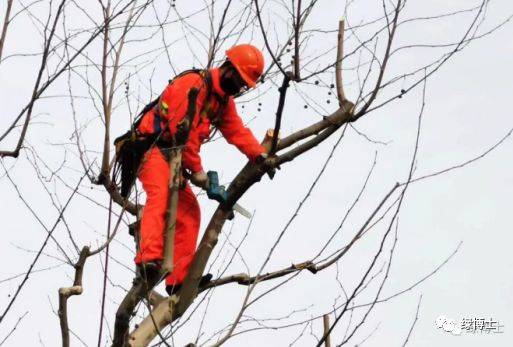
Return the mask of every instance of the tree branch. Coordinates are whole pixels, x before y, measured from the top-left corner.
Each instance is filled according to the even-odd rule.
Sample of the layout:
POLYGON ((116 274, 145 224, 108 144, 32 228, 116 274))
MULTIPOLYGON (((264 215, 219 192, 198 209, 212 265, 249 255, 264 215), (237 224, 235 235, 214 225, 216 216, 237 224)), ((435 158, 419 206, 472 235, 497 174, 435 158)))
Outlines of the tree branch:
POLYGON ((335 67, 336 73, 336 86, 337 94, 339 102, 339 106, 343 104, 343 102, 347 100, 344 91, 343 86, 342 71, 343 49, 344 39, 345 21, 341 20, 339 22, 338 41, 337 48, 336 69, 335 67))
POLYGON ((7 31, 10 21, 10 14, 13 2, 13 0, 7 0, 7 6, 3 24, 2 33, 0 37, 0 62, 2 58, 3 49, 7 33, 7 31))
POLYGON ((78 260, 76 264, 74 265, 75 269, 75 276, 73 286, 69 287, 63 287, 59 289, 59 309, 58 314, 60 321, 62 341, 62 347, 70 347, 69 334, 69 330, 67 312, 67 302, 69 297, 82 294, 83 290, 82 283, 83 273, 85 262, 90 254, 89 251, 89 246, 83 247, 78 260))
MULTIPOLYGON (((50 46, 55 33, 56 27, 64 6, 66 0, 62 0, 59 6, 51 29, 50 34, 46 42, 41 61, 41 63, 32 94, 31 101, 28 108, 27 113, 23 127, 15 149, 12 151, 0 151, 0 157, 6 157, 8 156, 18 158, 20 150, 23 144, 32 114, 34 103, 37 98, 38 90, 42 77, 44 71, 47 67, 47 60, 50 50, 50 46)), ((3 41, 1 44, 3 45, 3 41)))

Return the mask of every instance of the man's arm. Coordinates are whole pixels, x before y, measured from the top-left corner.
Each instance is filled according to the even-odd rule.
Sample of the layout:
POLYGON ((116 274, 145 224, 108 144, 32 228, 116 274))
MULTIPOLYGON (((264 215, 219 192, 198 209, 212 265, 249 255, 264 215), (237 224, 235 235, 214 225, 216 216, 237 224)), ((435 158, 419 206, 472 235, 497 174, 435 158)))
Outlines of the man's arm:
POLYGON ((237 112, 234 101, 230 98, 218 127, 222 134, 229 143, 236 146, 239 150, 247 156, 250 161, 254 161, 266 151, 264 147, 260 145, 259 141, 255 137, 249 128, 245 127, 240 117, 237 112))

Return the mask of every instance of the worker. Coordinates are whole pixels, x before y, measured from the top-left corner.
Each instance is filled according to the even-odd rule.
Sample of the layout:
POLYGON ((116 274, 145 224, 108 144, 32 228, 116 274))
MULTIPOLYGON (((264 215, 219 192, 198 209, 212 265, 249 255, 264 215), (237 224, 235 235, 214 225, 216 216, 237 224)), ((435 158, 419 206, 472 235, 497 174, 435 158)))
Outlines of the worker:
MULTIPOLYGON (((226 51, 226 60, 220 67, 207 70, 201 73, 193 71, 180 75, 167 86, 158 100, 158 104, 144 115, 138 127, 139 134, 148 134, 161 132, 163 140, 170 139, 177 131, 177 125, 185 117, 188 104, 188 94, 192 87, 199 90, 196 101, 196 113, 191 124, 189 136, 182 153, 182 166, 190 175, 189 179, 195 185, 206 189, 208 185, 208 177, 203 167, 199 153, 202 143, 209 138, 212 126, 217 128, 228 142, 235 146, 253 162, 261 160, 266 157, 265 150, 252 133, 243 123, 237 112, 233 97, 245 89, 255 87, 263 71, 264 61, 262 53, 254 46, 247 44, 237 45, 226 51)), ((138 177, 147 196, 140 223, 140 242, 135 262, 147 269, 159 270, 163 259, 163 253, 166 213, 168 208, 168 184, 170 180, 170 170, 166 155, 166 148, 161 146, 152 148, 146 153, 138 177)), ((166 290, 170 294, 177 292, 188 271, 194 256, 200 224, 200 209, 196 198, 189 184, 182 178, 183 183, 179 191, 174 241, 173 271, 166 277, 166 290)), ((211 276, 202 279, 209 281, 211 276)))

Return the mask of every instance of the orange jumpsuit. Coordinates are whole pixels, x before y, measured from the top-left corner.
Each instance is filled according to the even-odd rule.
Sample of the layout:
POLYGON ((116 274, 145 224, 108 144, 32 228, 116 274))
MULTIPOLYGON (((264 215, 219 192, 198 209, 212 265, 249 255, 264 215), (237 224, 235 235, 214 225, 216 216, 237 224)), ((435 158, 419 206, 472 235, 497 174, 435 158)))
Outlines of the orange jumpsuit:
MULTIPOLYGON (((196 73, 189 73, 175 79, 162 93, 157 110, 151 110, 144 115, 138 129, 142 133, 153 133, 159 125, 163 129, 167 126, 171 135, 177 132, 177 124, 186 114, 188 92, 192 87, 200 88, 196 104, 196 114, 192 123, 188 140, 182 152, 182 167, 194 173, 203 170, 199 154, 201 143, 210 137, 211 120, 201 112, 209 95, 209 104, 213 111, 209 114, 220 115, 215 125, 229 143, 234 145, 252 161, 265 151, 249 129, 245 127, 237 112, 233 98, 229 96, 223 110, 216 112, 220 104, 214 93, 223 98, 225 94, 220 85, 220 69, 211 69, 211 91, 210 95, 203 77, 196 73), (160 117, 160 125, 159 117, 155 117, 156 111, 160 117)), ((141 220, 140 233, 140 246, 135 259, 136 264, 163 259, 164 230, 168 200, 168 185, 170 174, 168 163, 160 148, 154 147, 146 155, 138 177, 147 196, 141 220)), ((176 285, 182 282, 187 273, 194 256, 200 223, 200 209, 196 198, 189 185, 179 191, 174 246, 174 271, 166 278, 166 285, 176 285)))

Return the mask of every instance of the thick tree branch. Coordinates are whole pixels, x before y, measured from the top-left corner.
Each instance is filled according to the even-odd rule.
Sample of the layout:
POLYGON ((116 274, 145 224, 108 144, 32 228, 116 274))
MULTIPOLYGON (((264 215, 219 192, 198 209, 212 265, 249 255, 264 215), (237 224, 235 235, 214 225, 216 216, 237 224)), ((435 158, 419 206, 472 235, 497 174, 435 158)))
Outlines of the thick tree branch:
POLYGON ((307 127, 297 131, 280 140, 277 146, 277 150, 278 152, 293 145, 302 140, 314 135, 317 135, 323 131, 331 126, 340 126, 347 122, 352 116, 350 112, 354 107, 351 102, 347 101, 344 105, 344 102, 341 107, 336 111, 330 115, 325 117, 320 121, 313 124, 307 127))
MULTIPOLYGON (((314 134, 319 128, 321 132, 312 139, 304 143, 285 153, 280 155, 276 158, 270 158, 269 161, 272 166, 279 166, 284 163, 291 161, 300 155, 310 150, 324 141, 335 132, 344 124, 351 120, 353 115, 352 112, 354 106, 350 101, 345 101, 340 108, 328 122, 319 122, 317 126, 311 126, 308 131, 298 134, 298 138, 308 135, 310 133, 314 134)), ((289 143, 292 145, 290 136, 280 141, 280 145, 283 146, 289 143), (289 140, 285 143, 283 142, 289 140)))

